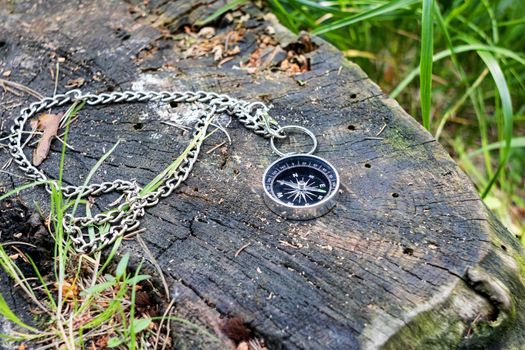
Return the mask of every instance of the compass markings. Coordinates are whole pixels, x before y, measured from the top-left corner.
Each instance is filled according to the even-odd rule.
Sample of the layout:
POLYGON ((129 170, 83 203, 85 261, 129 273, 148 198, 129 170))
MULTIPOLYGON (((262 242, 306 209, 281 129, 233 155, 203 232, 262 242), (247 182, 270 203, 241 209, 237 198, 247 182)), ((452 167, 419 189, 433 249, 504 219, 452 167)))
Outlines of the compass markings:
MULTIPOLYGON (((300 205, 302 201, 306 206, 308 202, 314 200, 315 196, 314 192, 323 193, 323 194, 327 192, 327 191, 321 188, 327 186, 323 183, 319 184, 314 180, 316 176, 310 175, 306 181, 303 176, 299 181, 299 176, 296 172, 292 175, 296 182, 281 180, 277 180, 278 183, 289 187, 288 191, 284 192, 287 198, 292 200, 292 202, 296 202, 297 200, 300 205)), ((276 195, 280 198, 282 197, 282 192, 280 192, 276 195)), ((320 200, 325 196, 320 195, 316 197, 320 200)))

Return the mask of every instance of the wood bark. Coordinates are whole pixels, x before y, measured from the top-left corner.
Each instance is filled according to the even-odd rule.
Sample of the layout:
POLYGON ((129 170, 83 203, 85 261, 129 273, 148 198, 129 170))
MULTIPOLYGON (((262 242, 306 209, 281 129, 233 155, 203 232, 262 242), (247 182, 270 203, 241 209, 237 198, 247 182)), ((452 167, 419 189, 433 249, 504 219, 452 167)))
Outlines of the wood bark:
MULTIPOLYGON (((203 154, 189 179, 177 192, 146 212, 141 236, 169 279, 171 296, 176 298, 179 314, 220 333, 221 318, 234 315, 243 316, 255 336, 264 340, 270 349, 383 349, 516 348, 525 345, 525 319, 524 254, 519 242, 495 219, 480 199, 472 184, 436 140, 396 103, 381 91, 358 66, 346 60, 335 48, 319 38, 291 34, 266 11, 250 4, 212 21, 204 31, 195 24, 226 4, 215 0, 168 1, 53 1, 37 2, 0 1, 0 68, 6 80, 19 82, 46 96, 53 94, 58 63, 57 92, 65 92, 70 85, 96 93, 125 90, 201 90, 225 93, 247 100, 273 104, 272 114, 282 124, 300 124, 315 132, 321 144, 317 154, 331 161, 341 173, 342 190, 336 208, 322 218, 301 222, 284 221, 267 210, 260 195, 263 169, 275 159, 267 141, 233 121, 228 129, 232 142, 207 153, 226 138, 218 132, 206 142, 203 154)), ((123 141, 92 180, 135 179, 141 186, 149 182, 185 148, 191 134, 162 122, 173 121, 190 124, 195 106, 146 104, 125 104, 82 109, 69 135, 65 182, 79 185, 99 158, 119 139, 123 141)), ((12 119, 35 98, 0 90, 1 138, 8 135, 12 119)), ((179 329, 179 343, 194 348, 223 348, 229 341, 222 335, 220 344, 179 329)), ((42 167, 51 176, 57 176, 61 145, 56 139, 42 167)), ((24 182, 19 171, 12 167, 0 174, 0 183, 7 190, 24 182)), ((31 190, 21 195, 28 207, 47 205, 44 190, 31 190)), ((124 248, 138 258, 150 259, 137 241, 128 241, 124 248)), ((1 165, 10 159, 4 146, 0 150, 1 165)), ((10 285, 4 281, 1 287, 6 294, 10 285)))

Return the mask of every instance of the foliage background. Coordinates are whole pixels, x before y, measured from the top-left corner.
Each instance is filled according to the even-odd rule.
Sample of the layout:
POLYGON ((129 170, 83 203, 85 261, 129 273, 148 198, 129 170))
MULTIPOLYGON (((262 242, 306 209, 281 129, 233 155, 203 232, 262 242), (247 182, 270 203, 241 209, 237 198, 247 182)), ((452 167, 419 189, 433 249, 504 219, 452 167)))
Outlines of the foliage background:
POLYGON ((359 64, 369 76, 425 126, 447 149, 474 182, 486 204, 495 212, 505 225, 525 243, 525 126, 525 0, 338 0, 324 1, 302 0, 268 0, 268 4, 281 22, 296 33, 304 30, 320 35, 340 49, 347 58, 359 64))

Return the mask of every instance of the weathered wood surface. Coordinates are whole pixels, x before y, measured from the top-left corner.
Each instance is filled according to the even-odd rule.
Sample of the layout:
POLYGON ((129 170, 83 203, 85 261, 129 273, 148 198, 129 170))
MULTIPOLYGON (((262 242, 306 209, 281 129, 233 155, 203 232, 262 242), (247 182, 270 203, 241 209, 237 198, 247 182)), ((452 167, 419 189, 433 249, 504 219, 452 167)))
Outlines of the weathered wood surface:
MULTIPOLYGON (((77 78, 85 79, 82 89, 97 92, 130 89, 177 90, 210 90, 274 104, 273 114, 284 124, 295 123, 309 127, 320 138, 319 154, 335 164, 342 177, 342 192, 337 207, 325 217, 305 222, 286 222, 271 214, 262 203, 260 180, 263 170, 274 158, 267 141, 251 133, 234 121, 228 130, 234 143, 203 156, 185 185, 146 214, 142 237, 166 273, 180 313, 218 331, 221 316, 242 315, 256 336, 275 349, 438 348, 471 347, 511 348, 525 345, 524 318, 523 252, 516 240, 491 215, 468 180, 444 149, 355 65, 346 61, 335 49, 320 39, 296 38, 252 5, 229 17, 221 17, 211 25, 217 30, 212 38, 185 32, 184 27, 199 32, 193 24, 225 4, 221 1, 77 1, 0 2, 0 71, 12 71, 7 80, 19 82, 45 95, 53 94, 55 62, 62 56, 57 90, 62 93, 77 78), (228 40, 231 59, 219 64, 211 49, 228 40), (367 139, 386 125, 380 140, 367 139), (265 45, 278 47, 273 55, 265 45), (249 244, 237 257, 236 251, 249 244)), ((76 150, 68 152, 66 181, 78 185, 99 157, 121 137, 124 141, 93 181, 134 178, 144 185, 166 166, 188 142, 189 135, 160 121, 191 114, 189 107, 130 104, 84 110, 72 128, 69 142, 76 150)), ((0 92, 2 136, 7 135, 10 121, 32 97, 0 92)), ((218 345, 190 335, 180 341, 190 347, 223 348, 228 342, 218 345)), ((60 144, 55 142, 42 169, 55 175, 60 144)), ((0 183, 7 189, 21 183, 20 172, 10 167, 12 174, 0 173, 0 183)), ((29 207, 35 201, 45 206, 45 192, 33 191, 22 195, 29 207)), ((125 247, 139 257, 145 255, 140 245, 130 240, 125 247)), ((206 142, 205 152, 225 139, 219 134, 206 142)), ((4 147, 0 151, 1 164, 9 159, 4 147)))

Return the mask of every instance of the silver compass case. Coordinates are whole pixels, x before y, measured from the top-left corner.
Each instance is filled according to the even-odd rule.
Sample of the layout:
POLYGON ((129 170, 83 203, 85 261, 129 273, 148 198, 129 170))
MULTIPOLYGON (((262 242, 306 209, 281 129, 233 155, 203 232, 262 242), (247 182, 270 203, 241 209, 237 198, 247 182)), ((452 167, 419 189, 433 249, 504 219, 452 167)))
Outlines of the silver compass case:
POLYGON ((340 180, 338 173, 334 166, 322 158, 308 154, 296 154, 283 157, 272 163, 266 170, 263 177, 264 201, 270 210, 284 218, 295 220, 306 220, 316 218, 325 214, 334 207, 339 192, 340 180))

